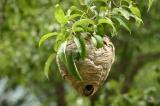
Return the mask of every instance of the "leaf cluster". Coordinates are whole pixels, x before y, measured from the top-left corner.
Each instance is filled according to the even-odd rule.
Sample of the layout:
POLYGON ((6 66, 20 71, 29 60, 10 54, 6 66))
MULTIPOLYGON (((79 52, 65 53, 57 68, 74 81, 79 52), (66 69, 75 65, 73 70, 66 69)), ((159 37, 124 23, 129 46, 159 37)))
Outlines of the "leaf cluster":
MULTIPOLYGON (((60 29, 55 32, 49 33, 43 36, 42 37, 39 42, 39 46, 50 37, 55 36, 54 48, 54 52, 48 59, 46 63, 45 74, 47 77, 50 69, 48 68, 51 63, 50 59, 51 57, 53 61, 53 58, 57 58, 64 63, 71 75, 75 76, 76 79, 81 80, 83 80, 82 79, 77 69, 75 62, 78 56, 78 59, 85 59, 86 56, 87 58, 86 42, 86 38, 87 38, 91 39, 96 48, 101 48, 103 45, 103 37, 107 34, 111 35, 112 37, 116 35, 117 35, 117 29, 122 26, 123 27, 128 31, 131 33, 131 30, 127 23, 131 22, 135 23, 136 26, 138 26, 143 22, 141 18, 141 13, 134 0, 79 0, 81 5, 80 4, 81 8, 77 6, 72 6, 66 11, 65 12, 59 4, 55 5, 55 10, 54 14, 55 18, 59 24, 60 25, 60 29), (70 53, 66 52, 66 50, 67 42, 73 40, 77 46, 77 50, 70 53), (54 53, 54 57, 53 56, 54 53)), ((149 8, 150 8, 151 2, 150 0, 149 8)))

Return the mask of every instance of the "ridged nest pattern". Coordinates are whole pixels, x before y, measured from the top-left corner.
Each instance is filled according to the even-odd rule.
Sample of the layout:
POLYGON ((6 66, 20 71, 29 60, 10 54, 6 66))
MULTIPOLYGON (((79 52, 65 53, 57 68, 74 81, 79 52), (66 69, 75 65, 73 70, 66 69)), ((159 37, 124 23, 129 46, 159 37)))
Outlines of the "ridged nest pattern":
MULTIPOLYGON (((104 44, 102 48, 96 48, 93 44, 91 40, 92 39, 86 40, 86 46, 87 52, 88 54, 86 58, 82 60, 82 59, 76 61, 76 65, 81 76, 83 80, 81 81, 74 78, 74 76, 70 75, 67 70, 67 69, 63 64, 63 63, 58 60, 60 59, 57 59, 57 64, 59 65, 60 69, 60 73, 64 79, 65 79, 80 93, 84 96, 89 96, 93 95, 104 82, 106 79, 110 71, 112 65, 114 61, 115 55, 115 50, 114 46, 108 37, 103 37, 103 40, 104 44)), ((75 49, 77 48, 76 44, 72 41, 71 41, 67 43, 66 51, 76 50, 75 49)))

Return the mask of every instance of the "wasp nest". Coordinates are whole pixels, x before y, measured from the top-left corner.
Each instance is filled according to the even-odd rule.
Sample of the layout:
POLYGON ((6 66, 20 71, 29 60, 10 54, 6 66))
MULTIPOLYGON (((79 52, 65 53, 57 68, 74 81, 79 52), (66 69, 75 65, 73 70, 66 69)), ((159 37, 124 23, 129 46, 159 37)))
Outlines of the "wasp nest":
MULTIPOLYGON (((83 80, 81 81, 75 79, 74 76, 70 75, 68 72, 66 67, 59 61, 57 61, 58 64, 60 68, 60 73, 64 79, 65 79, 79 92, 83 95, 86 96, 90 96, 94 94, 97 90, 104 82, 106 79, 108 75, 112 65, 114 61, 115 55, 115 51, 114 46, 108 37, 104 37, 103 40, 104 40, 104 44, 102 48, 97 49, 90 40, 87 40, 86 42, 86 46, 88 54, 88 55, 84 60, 80 60, 82 59, 76 61, 76 65, 81 76, 83 80)), ((67 44, 66 51, 68 51, 73 50, 77 48, 75 43, 72 41, 67 44)))

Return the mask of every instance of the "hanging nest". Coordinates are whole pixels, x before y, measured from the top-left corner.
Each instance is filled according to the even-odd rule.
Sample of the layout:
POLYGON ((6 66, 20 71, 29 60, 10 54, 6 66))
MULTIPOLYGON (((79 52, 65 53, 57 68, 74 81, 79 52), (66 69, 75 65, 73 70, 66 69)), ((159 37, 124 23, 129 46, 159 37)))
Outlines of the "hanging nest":
MULTIPOLYGON (((114 61, 115 55, 115 51, 114 46, 108 37, 103 37, 104 44, 102 48, 97 49, 93 44, 91 41, 91 39, 87 39, 86 42, 86 46, 88 54, 86 58, 84 59, 76 60, 76 65, 81 76, 83 80, 81 81, 74 78, 74 76, 70 75, 67 69, 62 62, 59 61, 59 59, 57 59, 57 64, 59 65, 60 69, 60 73, 64 79, 65 79, 79 92, 84 96, 89 96, 93 95, 102 84, 103 84, 107 77, 110 71, 112 65, 114 61)), ((74 41, 69 41, 66 48, 66 51, 71 51, 76 50, 77 47, 74 41)))

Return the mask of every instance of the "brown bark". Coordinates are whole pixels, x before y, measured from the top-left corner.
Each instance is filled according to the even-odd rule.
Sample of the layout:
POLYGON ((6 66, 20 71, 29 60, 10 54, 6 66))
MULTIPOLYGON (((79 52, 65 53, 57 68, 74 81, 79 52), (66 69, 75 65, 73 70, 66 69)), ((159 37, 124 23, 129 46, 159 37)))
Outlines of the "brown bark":
POLYGON ((96 106, 95 102, 96 102, 99 96, 99 92, 97 92, 92 96, 90 98, 90 106, 96 106))
POLYGON ((56 89, 57 101, 57 105, 60 106, 67 106, 67 104, 65 100, 65 91, 63 83, 60 83, 56 85, 56 89))

